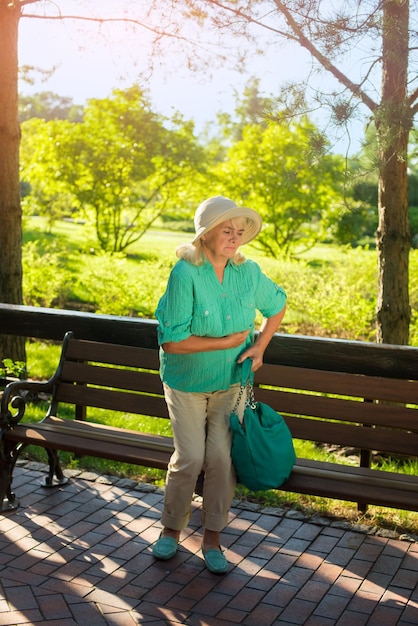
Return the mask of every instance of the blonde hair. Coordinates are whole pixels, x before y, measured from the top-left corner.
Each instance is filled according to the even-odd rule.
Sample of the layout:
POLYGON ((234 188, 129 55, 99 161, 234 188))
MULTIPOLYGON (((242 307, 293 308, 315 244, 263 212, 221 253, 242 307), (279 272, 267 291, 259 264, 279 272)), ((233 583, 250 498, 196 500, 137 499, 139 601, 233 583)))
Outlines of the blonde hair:
MULTIPOLYGON (((201 240, 199 239, 194 243, 189 243, 179 246, 176 250, 176 254, 178 258, 185 260, 196 266, 203 265, 207 260, 202 247, 201 240)), ((244 228, 252 221, 245 217, 238 217, 231 220, 234 226, 244 228)), ((231 260, 234 264, 239 265, 245 262, 246 257, 238 250, 231 260)))
MULTIPOLYGON (((196 266, 203 265, 207 260, 202 247, 200 240, 199 240, 194 244, 190 243, 184 244, 180 246, 176 249, 176 254, 178 258, 187 261, 196 266)), ((239 265, 245 262, 246 258, 241 252, 237 251, 233 258, 231 260, 234 264, 239 265)))

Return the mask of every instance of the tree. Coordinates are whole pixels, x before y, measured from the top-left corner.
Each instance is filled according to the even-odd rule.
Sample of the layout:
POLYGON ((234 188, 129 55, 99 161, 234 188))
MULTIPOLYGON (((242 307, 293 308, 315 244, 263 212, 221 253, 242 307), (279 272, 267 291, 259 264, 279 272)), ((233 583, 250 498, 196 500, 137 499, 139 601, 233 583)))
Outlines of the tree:
POLYGON ((124 91, 116 90, 111 98, 90 101, 85 110, 83 123, 77 127, 81 134, 79 146, 78 167, 69 172, 75 195, 83 207, 93 209, 97 237, 102 249, 110 253, 123 251, 140 239, 163 212, 170 201, 177 182, 181 177, 188 178, 198 161, 201 152, 193 135, 193 126, 179 118, 172 120, 170 130, 165 126, 163 118, 152 111, 150 103, 144 92, 138 86, 124 91))
POLYGON ((338 221, 343 205, 344 162, 342 157, 323 154, 318 156, 318 144, 325 146, 324 141, 313 124, 305 119, 298 123, 266 125, 250 124, 241 129, 242 138, 231 146, 226 161, 216 169, 222 189, 241 204, 253 207, 262 215, 265 226, 253 245, 260 247, 272 257, 277 257, 299 253, 308 249, 327 234, 331 226, 338 221))
POLYGON ((32 96, 19 96, 19 118, 20 122, 34 118, 39 118, 47 120, 52 120, 57 119, 73 121, 81 121, 82 117, 82 107, 74 104, 72 98, 60 96, 49 91, 38 93, 32 96))
POLYGON ((142 89, 136 86, 126 90, 115 90, 110 98, 90 100, 84 110, 83 122, 71 123, 65 120, 54 120, 47 122, 35 118, 22 125, 22 145, 21 154, 22 176, 31 186, 33 193, 24 200, 26 204, 53 219, 56 207, 59 217, 75 208, 94 222, 98 242, 102 250, 111 253, 122 252, 141 238, 176 196, 179 180, 191 180, 203 160, 202 151, 193 134, 193 125, 176 115, 172 120, 166 120, 152 111, 150 101, 142 89))
MULTIPOLYGON (((19 195, 19 134, 18 111, 18 65, 17 44, 18 26, 21 8, 13 3, 0 0, 0 170, 0 302, 18 304, 22 302, 22 275, 21 252, 22 235, 21 228, 21 211, 19 195)), ((18 338, 2 335, 0 339, 0 363, 3 358, 11 358, 16 361, 25 361, 24 337, 18 338)))

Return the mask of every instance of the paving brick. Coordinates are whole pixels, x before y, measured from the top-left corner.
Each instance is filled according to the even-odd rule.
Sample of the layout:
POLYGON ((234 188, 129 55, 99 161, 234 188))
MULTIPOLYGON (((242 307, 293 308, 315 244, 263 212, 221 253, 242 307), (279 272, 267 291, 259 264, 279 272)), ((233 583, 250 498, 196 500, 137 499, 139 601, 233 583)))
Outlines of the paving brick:
POLYGON ((418 554, 409 552, 405 557, 403 560, 402 567, 411 571, 416 572, 418 571, 418 554))
POLYGON ((304 600, 308 600, 312 602, 320 602, 324 596, 328 593, 330 589, 330 585, 324 582, 314 581, 309 581, 302 586, 300 591, 297 596, 298 599, 304 600))
POLYGON ((339 595, 332 594, 332 590, 327 594, 325 595, 313 612, 316 615, 320 616, 337 621, 341 616, 349 601, 349 598, 339 595))
POLYGON ((210 616, 215 617, 228 604, 230 600, 229 596, 212 590, 207 594, 193 607, 193 611, 201 614, 210 616))
POLYGON ((310 541, 298 538, 292 536, 281 548, 281 554, 287 554, 298 557, 306 551, 310 545, 310 541))
POLYGON ((338 544, 330 553, 328 557, 329 561, 336 565, 339 565, 343 567, 347 566, 356 553, 353 549, 342 547, 338 544))
POLYGON ((82 602, 71 606, 71 610, 76 624, 82 624, 88 626, 108 626, 108 623, 96 605, 86 602, 82 602))
POLYGON ((362 613, 358 613, 351 611, 345 611, 343 615, 339 618, 335 625, 336 626, 366 626, 369 619, 369 615, 362 613))
POLYGON ((263 591, 255 589, 250 589, 246 588, 240 592, 229 602, 228 606, 237 609, 247 612, 251 612, 256 605, 264 598, 265 594, 263 591))
POLYGON ((399 568, 396 574, 392 579, 391 583, 394 587, 398 587, 408 589, 414 589, 418 584, 418 572, 416 572, 402 568, 399 568))
POLYGON ((339 540, 337 546, 347 548, 353 550, 358 550, 364 541, 365 537, 363 534, 352 532, 345 532, 339 540))
POLYGON ((392 607, 384 606, 383 604, 379 604, 374 611, 368 622, 368 626, 398 626, 401 615, 401 610, 392 607))
POLYGON ((269 626, 274 623, 275 625, 279 616, 283 609, 280 607, 269 604, 262 602, 254 608, 250 615, 246 617, 244 622, 245 626, 269 626))
POLYGON ((37 600, 33 594, 31 588, 26 585, 22 586, 19 586, 8 589, 6 594, 7 602, 12 606, 19 607, 20 611, 24 610, 38 608, 37 600))
POLYGON ((290 603, 280 615, 281 623, 295 624, 299 625, 304 624, 315 609, 316 605, 314 602, 312 602, 296 598, 290 603))
POLYGON ((338 543, 339 537, 332 536, 320 535, 311 544, 309 548, 309 552, 323 554, 328 554, 338 543))
POLYGON ((315 580, 320 580, 327 583, 332 584, 336 581, 341 574, 343 570, 341 566, 330 563, 325 560, 315 572, 314 571, 313 578, 315 580))
POLYGON ((71 617, 71 612, 64 598, 61 594, 53 594, 51 595, 38 597, 39 606, 42 613, 46 620, 53 619, 62 619, 71 617))
POLYGON ((373 565, 372 572, 381 572, 392 576, 395 575, 402 563, 402 557, 396 557, 393 555, 389 555, 385 553, 382 553, 373 565))
POLYGON ((302 553, 296 562, 297 567, 308 569, 312 571, 316 571, 324 562, 324 556, 307 551, 303 555, 302 553))
POLYGON ((298 592, 298 588, 291 585, 289 585, 279 582, 266 594, 263 600, 263 603, 272 604, 282 607, 286 607, 298 592))
POLYGON ((217 620, 227 621, 232 624, 238 624, 242 623, 247 615, 248 614, 244 611, 227 607, 221 610, 217 615, 217 620))
POLYGON ((0 613, 0 626, 16 626, 20 624, 34 624, 42 620, 42 616, 39 610, 31 610, 25 611, 15 610, 11 610, 4 613, 0 613))

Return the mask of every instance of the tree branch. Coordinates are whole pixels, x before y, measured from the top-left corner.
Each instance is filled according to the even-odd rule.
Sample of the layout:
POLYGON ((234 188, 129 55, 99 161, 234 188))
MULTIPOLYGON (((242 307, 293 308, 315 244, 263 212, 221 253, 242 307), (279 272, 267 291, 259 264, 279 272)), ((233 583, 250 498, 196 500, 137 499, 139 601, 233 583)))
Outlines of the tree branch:
POLYGON ((328 58, 324 56, 304 34, 297 22, 293 18, 290 11, 287 8, 284 3, 279 0, 275 0, 276 7, 284 16, 290 28, 295 35, 295 39, 303 47, 308 50, 313 57, 342 84, 355 95, 373 112, 378 108, 378 104, 363 91, 359 85, 354 83, 333 64, 328 58))
MULTIPOLYGON (((74 15, 56 15, 52 16, 24 13, 23 12, 22 17, 34 19, 59 21, 66 20, 74 20, 92 22, 99 24, 110 23, 118 23, 118 22, 135 25, 151 32, 160 37, 165 36, 190 43, 190 39, 187 37, 181 36, 177 34, 154 28, 138 20, 129 17, 113 18, 103 18, 74 15)), ((22 5, 26 3, 30 4, 35 2, 39 2, 39 0, 23 0, 22 5)))
POLYGON ((408 104, 412 107, 412 112, 413 110, 414 114, 417 112, 418 106, 418 102, 415 103, 415 106, 413 106, 414 102, 418 99, 418 88, 417 88, 410 94, 407 100, 408 104))

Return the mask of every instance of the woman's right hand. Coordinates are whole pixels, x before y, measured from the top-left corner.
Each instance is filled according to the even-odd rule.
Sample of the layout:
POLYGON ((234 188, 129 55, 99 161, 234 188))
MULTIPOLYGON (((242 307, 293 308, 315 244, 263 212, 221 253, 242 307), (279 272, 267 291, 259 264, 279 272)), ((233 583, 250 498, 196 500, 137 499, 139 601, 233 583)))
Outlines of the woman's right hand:
POLYGON ((226 344, 225 348, 234 348, 239 346, 244 343, 246 339, 250 332, 250 329, 247 329, 247 330, 234 333, 223 338, 227 341, 227 346, 226 344))

